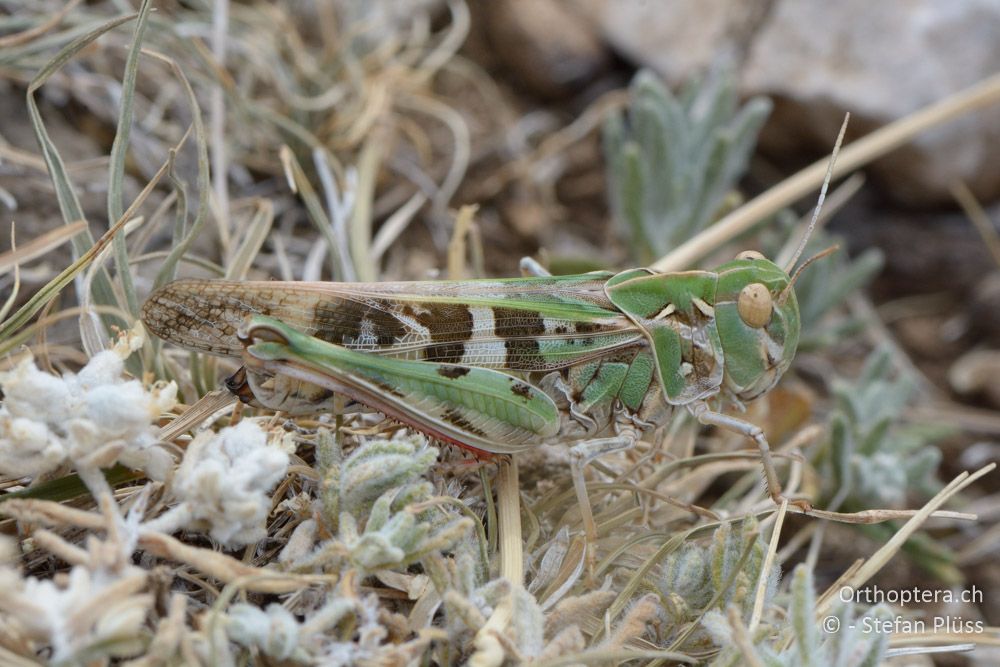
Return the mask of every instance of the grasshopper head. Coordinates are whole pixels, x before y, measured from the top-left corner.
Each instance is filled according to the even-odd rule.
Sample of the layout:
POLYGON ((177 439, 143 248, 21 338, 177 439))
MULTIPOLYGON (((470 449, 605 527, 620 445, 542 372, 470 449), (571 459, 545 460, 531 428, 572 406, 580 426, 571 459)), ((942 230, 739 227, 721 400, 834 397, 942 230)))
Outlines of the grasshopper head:
POLYGON ((742 400, 752 400, 774 386, 791 363, 797 348, 800 331, 799 312, 794 290, 789 288, 792 281, 788 273, 759 253, 750 251, 741 253, 737 259, 718 268, 718 281, 715 304, 716 321, 725 357, 725 386, 742 400))

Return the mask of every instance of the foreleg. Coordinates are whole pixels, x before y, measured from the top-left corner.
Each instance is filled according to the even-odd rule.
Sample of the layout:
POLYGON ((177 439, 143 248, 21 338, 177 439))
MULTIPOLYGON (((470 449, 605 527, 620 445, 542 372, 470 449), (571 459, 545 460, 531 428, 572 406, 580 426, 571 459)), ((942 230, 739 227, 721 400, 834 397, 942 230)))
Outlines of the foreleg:
POLYGON ((593 573, 597 537, 597 527, 587 492, 584 474, 585 466, 591 461, 603 455, 632 448, 637 440, 637 434, 629 428, 616 436, 582 441, 570 449, 571 470, 574 488, 581 512, 587 544, 587 556, 589 571, 593 573))
MULTIPOLYGON (((785 498, 774 464, 769 444, 762 429, 758 426, 748 421, 732 416, 713 411, 705 403, 699 403, 691 407, 691 410, 700 423, 713 426, 748 437, 756 443, 760 453, 767 487, 770 496, 775 503, 780 505, 785 498)), ((790 501, 807 511, 812 508, 808 501, 799 499, 790 501)))

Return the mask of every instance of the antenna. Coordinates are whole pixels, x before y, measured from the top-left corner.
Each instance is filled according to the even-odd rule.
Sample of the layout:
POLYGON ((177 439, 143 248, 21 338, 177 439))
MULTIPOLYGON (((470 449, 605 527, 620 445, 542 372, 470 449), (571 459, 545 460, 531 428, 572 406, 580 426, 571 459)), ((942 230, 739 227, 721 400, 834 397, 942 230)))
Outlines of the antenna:
POLYGON ((807 259, 803 263, 795 272, 791 277, 787 286, 783 289, 778 298, 777 302, 780 306, 784 304, 793 288, 795 283, 804 270, 812 263, 837 251, 840 247, 837 245, 833 245, 814 255, 807 259))
POLYGON ((820 192, 816 207, 806 231, 789 263, 785 268, 786 273, 790 273, 801 255, 815 227, 827 194, 828 187, 832 178, 834 168, 845 134, 850 117, 850 113, 846 113, 831 155, 827 170, 820 192))

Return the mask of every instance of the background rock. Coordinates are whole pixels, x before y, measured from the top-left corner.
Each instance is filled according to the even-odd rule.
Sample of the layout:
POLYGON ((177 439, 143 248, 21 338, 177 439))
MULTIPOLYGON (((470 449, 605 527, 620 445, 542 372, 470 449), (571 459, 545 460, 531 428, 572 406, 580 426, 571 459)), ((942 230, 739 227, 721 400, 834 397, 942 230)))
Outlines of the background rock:
POLYGON ((483 27, 493 55, 519 83, 544 99, 557 99, 590 82, 608 65, 608 50, 596 28, 583 14, 575 12, 562 0, 533 0, 529 2, 497 2, 493 0, 480 0, 471 5, 475 16, 480 19, 476 24, 483 27))
MULTIPOLYGON (((828 150, 846 111, 853 113, 851 134, 856 137, 904 116, 1000 71, 1000 3, 990 0, 901 0, 879 3, 860 0, 677 0, 667 3, 638 0, 581 0, 568 4, 597 23, 606 39, 627 58, 655 69, 675 86, 720 61, 737 62, 743 95, 769 95, 777 106, 761 138, 764 152, 786 153, 790 145, 814 146, 818 152, 828 150)), ((1000 106, 993 106, 922 135, 916 141, 873 164, 870 170, 894 198, 911 205, 951 202, 948 186, 956 180, 964 181, 980 199, 990 201, 1000 196, 1000 171, 993 168, 1000 145, 1000 106)))

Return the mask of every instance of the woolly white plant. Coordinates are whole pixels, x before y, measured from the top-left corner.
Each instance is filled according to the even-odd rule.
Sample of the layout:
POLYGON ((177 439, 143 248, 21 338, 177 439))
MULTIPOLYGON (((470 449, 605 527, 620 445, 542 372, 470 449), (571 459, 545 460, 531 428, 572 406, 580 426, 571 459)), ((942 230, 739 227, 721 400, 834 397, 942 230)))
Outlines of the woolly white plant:
POLYGON ((46 651, 49 665, 105 664, 108 659, 138 655, 146 646, 145 622, 153 606, 153 594, 143 591, 148 588, 148 573, 130 562, 137 544, 138 520, 145 503, 140 502, 128 517, 123 518, 109 505, 104 514, 110 524, 106 541, 88 535, 85 550, 70 544, 54 533, 43 530, 36 531, 35 538, 40 545, 58 554, 73 565, 69 572, 48 580, 23 575, 12 566, 0 566, 0 620, 12 645, 34 652, 46 651))
POLYGON ((144 529, 169 533, 182 529, 207 529, 211 537, 227 547, 243 546, 260 540, 266 535, 265 520, 271 509, 270 491, 286 475, 292 444, 282 436, 275 444, 269 444, 267 435, 254 420, 246 420, 217 432, 203 431, 188 446, 183 461, 177 470, 171 486, 172 496, 179 502, 164 514, 145 524, 144 529))
POLYGON ((253 605, 242 603, 234 605, 229 611, 227 629, 230 639, 242 646, 253 647, 272 658, 310 664, 331 664, 344 665, 368 662, 372 664, 406 663, 398 658, 405 656, 409 661, 418 657, 423 647, 423 641, 411 642, 400 645, 386 644, 387 630, 380 620, 380 605, 376 595, 358 596, 355 591, 343 591, 339 586, 325 604, 301 621, 281 605, 273 603, 263 610, 253 605), (345 620, 352 630, 345 632, 336 630, 345 620))
POLYGON ((323 529, 333 537, 313 546, 320 531, 312 519, 298 525, 280 559, 289 570, 299 572, 339 569, 348 564, 365 572, 405 567, 432 553, 450 550, 459 542, 468 538, 473 527, 472 519, 438 509, 416 508, 433 497, 434 485, 424 477, 437 458, 438 450, 429 446, 422 435, 410 433, 389 439, 377 438, 366 440, 345 459, 334 438, 321 436, 317 449, 317 459, 322 475, 320 498, 313 510, 323 521, 323 529))
POLYGON ((832 667, 873 667, 883 664, 891 633, 867 631, 876 621, 882 628, 894 616, 885 604, 872 607, 857 616, 852 604, 840 604, 833 609, 833 614, 825 616, 826 621, 835 620, 836 632, 825 632, 818 617, 813 575, 807 566, 800 564, 794 570, 789 591, 790 600, 785 623, 778 627, 777 640, 773 631, 759 626, 751 638, 749 629, 741 628, 748 641, 736 641, 736 626, 742 622, 735 613, 730 617, 718 610, 710 610, 702 617, 702 624, 722 650, 711 663, 712 667, 735 667, 739 665, 756 664, 778 667, 794 667, 816 665, 832 667))
POLYGON ((39 370, 29 354, 10 371, 0 373, 0 387, 5 398, 0 408, 0 471, 7 475, 35 477, 51 471, 68 462, 83 472, 119 462, 128 467, 143 470, 151 479, 164 480, 172 465, 172 457, 158 445, 157 428, 150 423, 175 405, 177 388, 174 382, 158 384, 148 391, 138 380, 123 380, 124 360, 144 343, 141 330, 134 330, 119 340, 112 349, 100 352, 77 374, 68 373, 60 377, 39 370))

